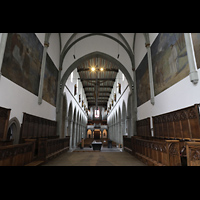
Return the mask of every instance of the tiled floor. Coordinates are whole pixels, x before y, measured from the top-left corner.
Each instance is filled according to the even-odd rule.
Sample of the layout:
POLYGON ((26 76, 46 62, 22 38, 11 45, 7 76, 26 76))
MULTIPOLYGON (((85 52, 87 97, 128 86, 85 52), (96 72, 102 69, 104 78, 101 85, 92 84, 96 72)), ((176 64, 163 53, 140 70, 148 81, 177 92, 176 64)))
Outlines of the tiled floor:
POLYGON ((62 154, 54 159, 51 160, 47 163, 42 165, 45 166, 147 166, 133 156, 126 152, 121 152, 120 149, 114 148, 110 149, 106 148, 104 150, 98 151, 89 151, 91 150, 85 151, 80 152, 82 151, 77 152, 76 150, 72 152, 66 152, 62 154))

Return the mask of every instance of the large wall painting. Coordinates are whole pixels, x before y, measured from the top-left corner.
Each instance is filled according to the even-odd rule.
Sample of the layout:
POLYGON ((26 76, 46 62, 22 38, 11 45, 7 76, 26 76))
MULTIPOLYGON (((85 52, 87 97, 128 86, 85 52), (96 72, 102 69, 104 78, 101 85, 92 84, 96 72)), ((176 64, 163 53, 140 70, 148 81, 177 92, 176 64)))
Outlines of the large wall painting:
POLYGON ((149 76, 148 63, 147 54, 146 54, 140 64, 136 70, 136 77, 137 95, 137 106, 139 106, 146 102, 150 99, 150 91, 149 76))
POLYGON ((200 67, 200 33, 192 33, 192 35, 191 33, 192 37, 194 49, 196 60, 198 70, 200 67))
POLYGON ((5 51, 4 57, 2 65, 2 72, 3 76, 4 76, 18 85, 22 87, 36 95, 38 95, 39 82, 40 78, 41 61, 42 59, 43 47, 42 45, 34 33, 9 33, 8 36, 5 51))
MULTIPOLYGON (((43 50, 43 46, 37 37, 34 33, 9 33, 8 35, 2 67, 2 73, 5 77, 27 90, 36 95, 38 95, 40 78, 41 66, 43 50)), ((43 93, 43 99, 54 106, 56 106, 57 85, 58 79, 58 71, 56 67, 51 59, 47 53, 46 61, 46 65, 44 78, 43 93)))
POLYGON ((189 67, 186 48, 185 42, 184 35, 183 33, 160 33, 155 40, 151 47, 151 48, 153 71, 154 84, 155 94, 156 95, 160 93, 173 85, 184 78, 189 75, 189 67))
POLYGON ((55 65, 47 53, 46 62, 46 64, 44 77, 43 94, 43 99, 50 103, 51 105, 56 106, 57 87, 58 81, 58 71, 55 65))

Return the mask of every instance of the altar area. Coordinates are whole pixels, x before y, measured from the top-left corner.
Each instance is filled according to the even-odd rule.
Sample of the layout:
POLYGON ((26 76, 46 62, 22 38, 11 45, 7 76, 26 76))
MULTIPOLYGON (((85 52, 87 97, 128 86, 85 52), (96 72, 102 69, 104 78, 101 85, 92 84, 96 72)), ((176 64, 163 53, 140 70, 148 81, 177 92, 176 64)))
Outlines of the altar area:
POLYGON ((103 142, 96 142, 95 139, 92 143, 92 146, 94 151, 97 150, 101 151, 102 143, 103 142))
POLYGON ((101 146, 101 151, 97 150, 99 151, 96 150, 94 151, 93 148, 87 147, 82 148, 84 149, 77 148, 72 151, 74 152, 123 152, 122 148, 118 148, 116 147, 110 148, 101 146))

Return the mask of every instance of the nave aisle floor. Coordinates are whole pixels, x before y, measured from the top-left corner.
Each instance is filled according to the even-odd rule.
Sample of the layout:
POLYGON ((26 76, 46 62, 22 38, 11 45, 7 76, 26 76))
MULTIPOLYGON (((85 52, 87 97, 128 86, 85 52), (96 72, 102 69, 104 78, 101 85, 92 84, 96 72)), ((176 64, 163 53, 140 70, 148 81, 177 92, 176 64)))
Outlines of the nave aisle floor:
POLYGON ((119 148, 117 151, 117 148, 113 148, 108 151, 108 148, 104 148, 104 150, 98 151, 88 151, 80 152, 82 151, 76 152, 76 148, 73 152, 66 152, 53 159, 42 165, 43 166, 146 166, 146 165, 133 156, 126 152, 121 152, 119 148))

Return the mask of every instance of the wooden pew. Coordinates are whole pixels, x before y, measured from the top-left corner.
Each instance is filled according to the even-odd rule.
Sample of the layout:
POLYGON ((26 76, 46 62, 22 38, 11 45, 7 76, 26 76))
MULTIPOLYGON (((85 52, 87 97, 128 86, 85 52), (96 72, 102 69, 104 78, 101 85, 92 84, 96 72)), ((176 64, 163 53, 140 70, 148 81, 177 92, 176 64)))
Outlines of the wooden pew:
POLYGON ((123 136, 123 140, 124 150, 125 150, 132 154, 133 152, 133 147, 134 149, 133 145, 133 141, 132 137, 130 138, 126 137, 128 136, 123 136))
POLYGON ((12 145, 13 144, 13 140, 7 139, 7 136, 9 121, 11 109, 0 107, 0 146, 12 145))
POLYGON ((130 138, 124 138, 125 145, 125 149, 129 149, 131 153, 130 149, 132 148, 132 154, 139 158, 142 161, 148 165, 163 166, 177 166, 181 165, 179 149, 179 140, 165 140, 170 138, 158 137, 152 137, 151 134, 150 122, 150 118, 148 116, 148 118, 140 120, 139 119, 136 123, 137 136, 134 136, 130 138))
POLYGON ((200 166, 200 142, 186 142, 186 146, 187 158, 187 166, 200 166))
MULTIPOLYGON (((175 141, 179 143, 179 156, 181 155, 182 164, 186 163, 188 162, 184 160, 189 156, 188 152, 186 152, 190 150, 189 146, 186 151, 186 143, 189 141, 200 142, 200 129, 199 108, 199 104, 195 104, 195 105, 185 108, 167 113, 161 115, 153 116, 153 125, 154 135, 155 136, 151 137, 150 118, 143 119, 136 122, 137 128, 137 136, 133 136, 133 141, 129 138, 124 138, 125 149, 132 149, 133 154, 137 154, 141 149, 140 155, 147 157, 152 156, 151 152, 156 153, 152 150, 148 150, 140 145, 144 144, 148 146, 150 142, 151 146, 160 146, 159 143, 171 141, 175 141), (143 143, 139 140, 144 140, 143 143)), ((155 156, 150 158, 152 160, 156 158, 155 156)), ((157 152, 158 156, 163 154, 157 152)), ((151 164, 151 162, 148 163, 151 164)))
POLYGON ((54 157, 67 150, 69 150, 69 141, 70 137, 68 136, 65 137, 67 138, 50 139, 44 138, 40 138, 39 141, 38 156, 38 160, 41 160, 46 161, 54 157))
POLYGON ((198 104, 195 104, 195 105, 175 111, 152 117, 153 120, 154 136, 158 138, 167 138, 183 140, 199 140, 200 138, 200 132, 199 113, 198 104))
POLYGON ((150 117, 148 117, 148 118, 136 121, 136 126, 137 136, 145 137, 148 138, 146 137, 151 137, 150 121, 150 117))
POLYGON ((123 140, 124 150, 127 151, 133 155, 135 155, 136 149, 135 150, 134 138, 138 137, 139 138, 148 139, 152 139, 151 135, 150 122, 150 117, 148 117, 148 118, 136 121, 136 128, 137 136, 134 136, 130 138, 126 137, 128 136, 123 136, 123 140))
POLYGON ((184 164, 185 166, 187 162, 186 143, 186 142, 190 141, 194 141, 199 142, 200 140, 200 129, 199 108, 199 104, 195 104, 195 105, 174 111, 160 115, 152 117, 153 119, 153 124, 154 134, 155 138, 164 139, 175 139, 179 140, 180 144, 180 153, 183 166, 184 164))
POLYGON ((38 149, 39 139, 41 138, 54 139, 59 137, 60 136, 56 135, 56 130, 57 122, 52 120, 45 119, 40 117, 25 113, 23 113, 23 120, 21 125, 20 134, 20 140, 19 138, 20 143, 24 143, 25 142, 29 139, 36 139, 35 144, 35 156, 39 155, 38 154, 38 149))
POLYGON ((25 113, 23 113, 23 119, 21 127, 20 136, 20 143, 24 143, 24 139, 33 138, 45 138, 54 139, 59 137, 56 134, 57 121, 50 120, 36 116, 25 113))
POLYGON ((23 121, 21 126, 20 135, 20 143, 29 142, 31 141, 34 142, 35 148, 34 157, 34 161, 31 163, 27 165, 30 166, 34 166, 40 164, 45 161, 54 156, 69 149, 69 137, 63 138, 59 138, 59 137, 56 133, 57 122, 55 121, 46 119, 36 116, 25 113, 23 113, 23 121))
POLYGON ((23 166, 31 162, 32 162, 34 153, 34 143, 32 142, 28 142, 30 143, 19 144, 15 145, 3 146, 0 147, 0 166, 23 166))
POLYGON ((142 139, 138 137, 133 137, 134 150, 133 150, 136 157, 146 164, 150 166, 181 166, 181 163, 179 149, 179 141, 177 140, 168 140, 158 141, 148 140, 142 139))

